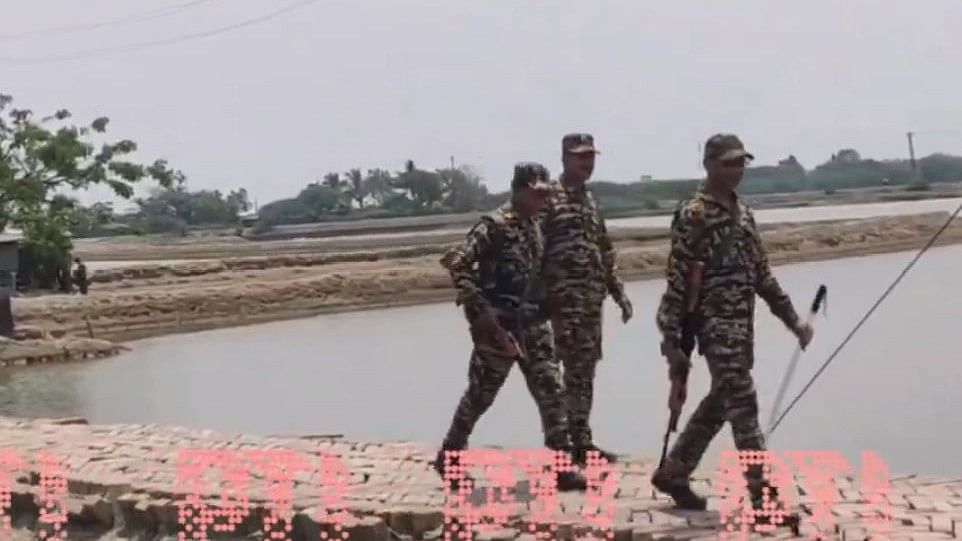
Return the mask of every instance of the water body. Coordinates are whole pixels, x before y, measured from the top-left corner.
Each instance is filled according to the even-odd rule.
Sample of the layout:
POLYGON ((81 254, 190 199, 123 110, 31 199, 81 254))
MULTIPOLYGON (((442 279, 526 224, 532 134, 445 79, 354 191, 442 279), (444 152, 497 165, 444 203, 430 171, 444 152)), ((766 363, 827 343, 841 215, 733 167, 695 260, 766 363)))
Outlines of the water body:
MULTIPOLYGON (((962 202, 962 198, 893 202, 787 208, 759 209, 753 212, 758 223, 806 222, 828 220, 852 220, 891 216, 913 215, 934 212, 953 212, 962 202)), ((652 217, 622 218, 608 221, 609 227, 669 227, 671 216, 654 216, 652 217)))
MULTIPOLYGON (((106 360, 0 371, 0 413, 27 416, 82 415, 94 423, 153 422, 259 434, 342 433, 351 438, 439 441, 465 384, 469 346, 465 323, 453 304, 439 304, 396 309, 351 313, 133 342, 131 352, 106 360)), ((962 407, 960 348, 962 246, 931 249, 819 379, 777 430, 771 444, 778 449, 838 449, 857 467, 863 450, 877 451, 895 471, 962 476, 962 437, 957 416, 962 407)), ((623 326, 613 303, 606 303, 605 358, 599 368, 593 422, 599 443, 623 452, 657 455, 666 420, 666 366, 659 356, 653 312, 664 285, 660 281, 630 283, 627 290, 636 307, 636 319, 623 326)), ((799 364, 788 399, 795 395, 914 254, 901 253, 778 267, 775 273, 803 312, 821 282, 828 286, 827 316, 816 319, 816 339, 799 364)), ((516 369, 490 411, 480 422, 472 443, 534 448, 542 443, 537 413, 516 369)), ((758 310, 756 381, 764 421, 796 342, 761 303, 758 310)), ((696 360, 683 422, 708 387, 707 371, 701 358, 696 360)), ((725 427, 710 453, 732 446, 729 427, 725 427)))

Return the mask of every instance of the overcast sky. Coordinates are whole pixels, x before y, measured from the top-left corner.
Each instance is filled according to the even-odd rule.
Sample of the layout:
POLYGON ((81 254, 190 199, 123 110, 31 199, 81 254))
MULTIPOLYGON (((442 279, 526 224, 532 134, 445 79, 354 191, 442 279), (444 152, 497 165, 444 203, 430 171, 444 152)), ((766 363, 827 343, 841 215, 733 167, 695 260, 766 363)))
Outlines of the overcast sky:
POLYGON ((161 40, 214 29, 276 11, 293 0, 208 0, 170 16, 79 31, 34 32, 53 27, 102 22, 182 4, 185 0, 0 0, 0 92, 13 94, 17 105, 45 113, 66 106, 82 121, 109 115, 112 135, 139 141, 144 159, 163 157, 188 174, 191 188, 247 188, 260 203, 295 195, 302 186, 330 171, 378 167, 399 170, 408 157, 424 169, 466 164, 477 167, 493 189, 506 189, 513 161, 542 160, 556 176, 559 168, 561 135, 570 131, 592 131, 602 152, 595 177, 630 182, 647 173, 658 178, 699 176, 699 144, 715 131, 739 133, 762 163, 772 163, 792 153, 810 168, 841 147, 856 147, 865 157, 907 157, 906 131, 914 130, 919 155, 940 151, 962 153, 962 3, 957 0, 797 0, 790 3, 767 0, 594 0, 588 1, 480 0, 320 0, 264 23, 205 38, 117 54, 49 61, 53 57, 161 40))

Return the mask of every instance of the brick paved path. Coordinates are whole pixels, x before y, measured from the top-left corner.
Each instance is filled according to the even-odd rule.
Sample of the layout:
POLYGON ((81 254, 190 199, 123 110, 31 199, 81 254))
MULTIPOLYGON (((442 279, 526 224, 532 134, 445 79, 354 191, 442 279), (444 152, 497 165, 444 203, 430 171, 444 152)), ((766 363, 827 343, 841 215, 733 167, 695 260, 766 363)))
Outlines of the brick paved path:
MULTIPOLYGON (((207 448, 228 457, 256 451, 290 452, 314 465, 313 469, 293 474, 292 506, 294 513, 289 539, 321 539, 321 533, 337 533, 316 515, 325 506, 332 491, 321 487, 323 456, 337 456, 350 471, 344 503, 351 516, 343 524, 353 541, 389 541, 393 539, 431 539, 440 536, 445 498, 440 481, 429 465, 435 450, 412 443, 354 443, 335 437, 299 438, 261 438, 150 425, 93 425, 0 418, 0 445, 7 450, 0 457, 0 472, 14 455, 25 461, 4 478, 12 481, 9 514, 12 518, 15 539, 33 538, 37 531, 53 531, 48 519, 38 519, 44 493, 39 464, 44 452, 63 460, 68 539, 163 539, 176 537, 179 528, 177 503, 190 491, 176 483, 179 450, 207 448)), ((886 535, 873 534, 867 517, 874 514, 852 478, 839 478, 835 492, 840 502, 831 509, 835 525, 828 538, 845 539, 962 539, 962 480, 893 477, 889 497, 893 517, 886 535)), ((628 456, 616 468, 617 490, 614 501, 613 540, 624 541, 717 539, 719 531, 718 496, 712 496, 708 513, 675 512, 664 497, 654 497, 649 481, 652 461, 628 456)), ((233 533, 210 533, 210 539, 263 538, 263 525, 270 506, 266 478, 270 478, 269 461, 264 471, 252 470, 248 490, 250 505, 246 518, 239 519, 233 533)), ((563 493, 558 496, 559 519, 556 537, 565 539, 585 531, 584 494, 563 493)), ((481 540, 534 539, 530 534, 521 534, 531 505, 522 495, 508 508, 510 526, 477 534, 481 540)), ((208 469, 208 484, 200 491, 208 502, 216 503, 224 487, 237 486, 208 469)), ((800 496, 794 500, 802 509, 804 537, 814 536, 814 527, 804 510, 812 510, 810 497, 800 496)), ((708 480, 697 480, 693 486, 704 494, 712 494, 708 480)), ((791 539, 791 533, 784 528, 766 538, 791 539)))

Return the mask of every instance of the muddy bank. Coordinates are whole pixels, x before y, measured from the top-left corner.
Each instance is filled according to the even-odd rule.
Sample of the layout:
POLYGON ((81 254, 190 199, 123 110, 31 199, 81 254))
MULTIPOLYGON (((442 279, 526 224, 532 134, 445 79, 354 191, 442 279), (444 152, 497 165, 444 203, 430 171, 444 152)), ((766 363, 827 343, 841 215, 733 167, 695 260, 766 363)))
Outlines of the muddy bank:
MULTIPOLYGON (((165 278, 174 279, 241 271, 256 271, 279 268, 304 268, 344 263, 364 263, 390 261, 429 256, 439 256, 462 240, 464 236, 464 230, 453 233, 422 238, 417 245, 379 248, 354 246, 346 250, 331 251, 329 246, 313 246, 313 251, 252 256, 169 261, 162 263, 145 261, 98 269, 91 273, 91 282, 101 284, 117 282, 165 278)), ((636 227, 615 230, 609 234, 618 247, 623 250, 649 245, 656 241, 667 242, 669 232, 668 228, 649 228, 636 227)), ((760 225, 761 232, 790 231, 803 227, 841 225, 837 219, 820 222, 765 224, 760 225)), ((914 217, 910 220, 898 219, 898 225, 910 227, 917 223, 926 223, 930 219, 935 220, 944 219, 945 213, 933 213, 914 217)), ((887 222, 879 226, 889 227, 887 222)), ((265 243, 266 248, 270 248, 270 243, 265 243)), ((311 247, 306 243, 305 250, 311 247)), ((840 238, 840 242, 848 242, 840 238)))
POLYGON ((116 344, 107 340, 95 339, 91 337, 67 336, 62 328, 47 329, 25 325, 18 325, 12 338, 0 337, 0 367, 55 363, 87 360, 112 356, 128 349, 124 346, 116 344))
MULTIPOLYGON (((402 258, 395 252, 343 255, 290 256, 168 265, 146 270, 119 271, 94 286, 89 297, 56 295, 14 299, 14 313, 19 325, 31 325, 65 334, 120 341, 184 332, 303 317, 330 312, 405 305, 451 300, 453 292, 449 278, 437 262, 444 245, 406 248, 402 258)), ((920 248, 945 220, 945 213, 913 217, 896 217, 827 224, 784 225, 762 233, 774 264, 839 258, 920 248)), ((661 277, 667 256, 667 239, 656 238, 624 238, 618 241, 620 274, 627 280, 661 277)), ((958 221, 943 234, 939 244, 962 243, 962 224, 958 221)))
MULTIPOLYGON (((32 539, 60 528, 70 539, 173 539, 188 532, 189 513, 236 506, 230 529, 199 527, 214 539, 263 539, 274 499, 287 493, 287 510, 271 528, 293 541, 340 537, 356 541, 439 540, 446 517, 463 517, 468 508, 493 501, 485 489, 498 482, 478 467, 469 468, 479 486, 465 503, 448 500, 438 476, 431 468, 434 448, 410 442, 356 442, 333 436, 303 437, 265 437, 151 425, 88 425, 84 419, 32 420, 0 418, 0 437, 4 442, 10 477, 8 511, 14 539, 32 539), (63 479, 62 498, 50 498, 47 483, 63 479), (267 466, 268 462, 287 461, 287 475, 279 476, 267 466), (184 467, 183 457, 194 456, 193 468, 184 467), (332 480, 340 478, 342 487, 335 491, 332 480), (334 528, 335 515, 342 527, 334 528)), ((710 498, 707 512, 678 512, 665 496, 653 491, 649 481, 655 462, 643 456, 624 456, 610 470, 602 489, 586 493, 562 493, 548 501, 531 493, 530 480, 518 463, 508 483, 513 497, 505 501, 499 527, 475 537, 487 541, 534 540, 527 530, 540 508, 545 532, 549 523, 557 524, 550 538, 566 541, 590 536, 617 541, 716 540, 728 524, 738 529, 737 516, 718 514, 726 489, 721 477, 697 470, 692 487, 710 498), (600 523, 597 513, 602 510, 608 518, 600 523)), ((904 539, 908 541, 962 538, 962 481, 948 478, 925 478, 889 472, 875 486, 854 475, 829 473, 823 480, 793 468, 779 495, 801 517, 801 535, 809 539, 904 539), (833 493, 823 510, 810 494, 816 481, 833 493)), ((599 480, 602 468, 594 468, 585 474, 599 480)), ((773 539, 789 539, 789 531, 779 531, 773 539)), ((744 539, 763 539, 757 532, 744 539)))

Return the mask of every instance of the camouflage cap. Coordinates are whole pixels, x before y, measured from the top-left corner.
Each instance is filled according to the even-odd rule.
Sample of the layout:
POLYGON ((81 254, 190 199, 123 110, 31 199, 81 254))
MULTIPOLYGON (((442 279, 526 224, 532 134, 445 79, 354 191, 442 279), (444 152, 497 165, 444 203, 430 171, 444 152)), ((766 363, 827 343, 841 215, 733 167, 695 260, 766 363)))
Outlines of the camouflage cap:
POLYGON ((564 136, 562 140, 562 144, 563 152, 576 154, 585 153, 592 153, 599 154, 600 152, 595 148, 593 136, 587 133, 571 133, 564 136))
POLYGON ((515 165, 514 174, 511 185, 512 190, 517 190, 527 188, 546 192, 550 190, 550 185, 548 182, 550 175, 546 167, 540 163, 532 162, 520 162, 515 165))
POLYGON ((754 156, 746 150, 741 140, 736 136, 732 134, 716 134, 709 138, 704 147, 704 159, 729 160, 744 157, 754 161, 754 156))

